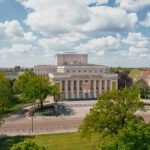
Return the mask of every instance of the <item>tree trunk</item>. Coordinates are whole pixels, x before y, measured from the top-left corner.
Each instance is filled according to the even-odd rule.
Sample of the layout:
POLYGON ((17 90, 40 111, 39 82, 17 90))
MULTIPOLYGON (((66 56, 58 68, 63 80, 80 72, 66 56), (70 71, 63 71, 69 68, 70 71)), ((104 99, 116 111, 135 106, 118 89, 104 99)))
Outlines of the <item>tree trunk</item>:
POLYGON ((2 113, 4 113, 4 104, 2 104, 2 113))
POLYGON ((41 99, 40 102, 41 108, 43 108, 43 101, 41 99))

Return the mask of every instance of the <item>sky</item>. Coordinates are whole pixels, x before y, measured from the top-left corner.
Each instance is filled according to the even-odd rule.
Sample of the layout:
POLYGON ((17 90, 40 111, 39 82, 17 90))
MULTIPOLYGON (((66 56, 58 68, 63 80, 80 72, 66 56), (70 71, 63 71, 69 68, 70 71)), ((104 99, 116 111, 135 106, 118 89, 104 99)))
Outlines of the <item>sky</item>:
POLYGON ((112 67, 150 67, 150 0, 0 0, 0 67, 13 67, 17 65, 24 67, 33 67, 34 65, 47 64, 54 64, 54 56, 58 53, 68 53, 72 52, 77 53, 84 53, 89 55, 89 63, 105 65, 112 67))

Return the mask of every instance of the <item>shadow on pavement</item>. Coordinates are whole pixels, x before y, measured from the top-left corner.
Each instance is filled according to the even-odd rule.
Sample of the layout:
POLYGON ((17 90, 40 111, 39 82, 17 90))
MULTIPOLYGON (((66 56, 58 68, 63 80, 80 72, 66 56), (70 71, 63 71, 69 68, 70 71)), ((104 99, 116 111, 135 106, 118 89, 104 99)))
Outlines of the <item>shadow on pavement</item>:
POLYGON ((69 116, 75 114, 74 110, 69 106, 64 104, 58 104, 58 109, 57 116, 64 115, 65 116, 69 116))

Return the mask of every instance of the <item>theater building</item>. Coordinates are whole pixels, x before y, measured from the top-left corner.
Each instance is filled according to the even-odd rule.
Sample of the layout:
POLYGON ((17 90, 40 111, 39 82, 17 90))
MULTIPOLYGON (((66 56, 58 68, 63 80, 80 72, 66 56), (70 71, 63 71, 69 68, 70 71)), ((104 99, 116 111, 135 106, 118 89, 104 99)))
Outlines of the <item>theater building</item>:
POLYGON ((88 64, 88 55, 86 54, 59 54, 55 55, 55 65, 43 65, 35 66, 34 68, 34 72, 38 75, 42 75, 47 76, 55 83, 59 84, 59 89, 61 93, 61 98, 66 100, 81 99, 97 99, 98 94, 100 94, 106 91, 107 90, 114 90, 118 89, 118 78, 117 74, 112 74, 109 72, 109 68, 107 66, 92 64, 88 64))

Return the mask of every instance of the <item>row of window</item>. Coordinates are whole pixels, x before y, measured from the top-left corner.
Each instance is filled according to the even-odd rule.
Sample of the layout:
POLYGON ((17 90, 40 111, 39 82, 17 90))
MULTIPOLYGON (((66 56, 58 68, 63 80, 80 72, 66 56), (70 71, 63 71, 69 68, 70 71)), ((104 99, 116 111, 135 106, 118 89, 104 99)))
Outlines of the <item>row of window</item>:
POLYGON ((34 70, 34 73, 41 75, 46 75, 50 72, 56 72, 56 70, 34 70))
MULTIPOLYGON (((76 91, 77 89, 77 81, 74 80, 73 83, 73 90, 76 91)), ((90 84, 90 90, 94 90, 94 82, 92 79, 89 84, 90 84)), ((99 90, 100 88, 100 81, 98 80, 96 80, 96 90, 99 90)), ((82 91, 83 89, 83 81, 79 81, 79 90, 82 91)), ((67 84, 68 91, 71 91, 71 81, 69 80, 67 84)), ((101 87, 103 91, 105 88, 105 80, 102 80, 101 86, 103 87, 101 87)), ((62 81, 62 91, 65 91, 65 81, 62 81)), ((110 80, 106 80, 107 84, 107 89, 110 89, 110 80)))
POLYGON ((91 72, 98 73, 108 73, 108 70, 67 70, 67 73, 93 73, 91 72))

